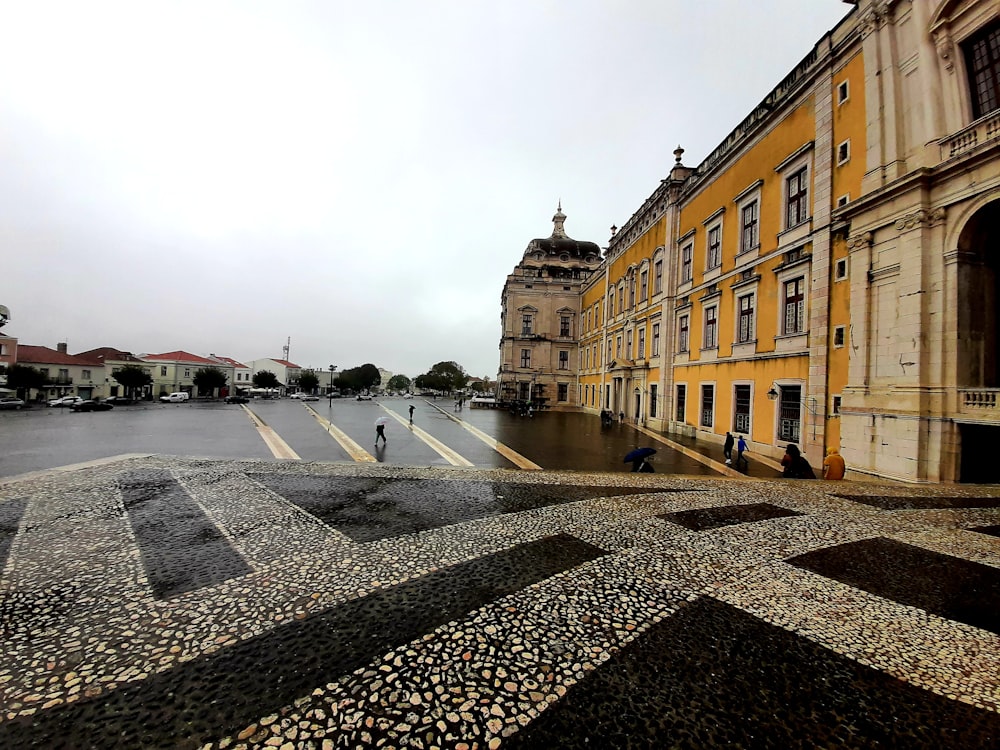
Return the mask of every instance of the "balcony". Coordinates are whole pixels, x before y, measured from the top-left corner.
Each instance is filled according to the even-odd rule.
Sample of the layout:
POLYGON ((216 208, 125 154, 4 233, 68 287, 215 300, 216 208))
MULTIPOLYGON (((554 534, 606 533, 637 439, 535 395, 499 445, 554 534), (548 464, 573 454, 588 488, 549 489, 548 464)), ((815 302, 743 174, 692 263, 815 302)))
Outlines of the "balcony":
POLYGON ((975 389, 958 389, 959 399, 958 404, 960 413, 966 415, 1000 419, 1000 388, 979 388, 975 389))
POLYGON ((48 377, 45 382, 45 387, 64 386, 72 385, 74 381, 72 377, 64 376, 60 376, 56 377, 48 377))
POLYGON ((964 129, 939 141, 941 162, 963 154, 1000 137, 1000 111, 996 111, 974 122, 964 129))

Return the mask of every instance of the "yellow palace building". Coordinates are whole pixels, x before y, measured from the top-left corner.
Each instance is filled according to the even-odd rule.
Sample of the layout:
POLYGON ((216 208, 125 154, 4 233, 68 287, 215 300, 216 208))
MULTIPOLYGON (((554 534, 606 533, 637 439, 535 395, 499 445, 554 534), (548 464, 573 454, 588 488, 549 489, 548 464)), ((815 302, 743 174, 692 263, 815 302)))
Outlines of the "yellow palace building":
POLYGON ((917 481, 998 481, 990 460, 1000 437, 1000 5, 990 0, 858 0, 842 22, 822 38, 699 165, 686 164, 679 146, 670 172, 620 230, 615 228, 599 264, 576 276, 572 301, 558 300, 564 315, 573 316, 573 341, 563 341, 574 371, 562 374, 557 406, 597 413, 604 409, 646 428, 721 444, 727 431, 747 437, 751 452, 779 457, 788 443, 796 443, 816 468, 830 446, 840 449, 854 475, 917 481))

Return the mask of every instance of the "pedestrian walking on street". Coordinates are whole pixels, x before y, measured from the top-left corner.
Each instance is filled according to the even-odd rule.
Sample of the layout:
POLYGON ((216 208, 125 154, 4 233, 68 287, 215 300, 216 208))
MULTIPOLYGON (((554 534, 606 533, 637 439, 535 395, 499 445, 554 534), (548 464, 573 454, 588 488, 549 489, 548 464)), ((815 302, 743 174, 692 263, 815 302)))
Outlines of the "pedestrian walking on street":
POLYGON ((724 446, 724 456, 726 465, 730 465, 732 462, 732 453, 735 441, 734 436, 727 430, 724 446))
POLYGON ((743 436, 740 435, 737 442, 737 455, 736 466, 737 470, 741 467, 748 470, 748 461, 743 454, 748 451, 748 446, 743 436))
POLYGON ((409 420, 412 425, 413 420, 413 416, 415 408, 413 404, 409 405, 409 420))
POLYGON ((846 470, 846 465, 843 458, 835 447, 830 447, 827 452, 828 454, 823 463, 824 471, 824 479, 831 480, 843 480, 846 470))
POLYGON ((388 417, 380 417, 375 421, 376 431, 376 435, 375 444, 377 447, 380 437, 383 442, 383 445, 387 444, 387 439, 385 433, 385 428, 388 421, 388 417))

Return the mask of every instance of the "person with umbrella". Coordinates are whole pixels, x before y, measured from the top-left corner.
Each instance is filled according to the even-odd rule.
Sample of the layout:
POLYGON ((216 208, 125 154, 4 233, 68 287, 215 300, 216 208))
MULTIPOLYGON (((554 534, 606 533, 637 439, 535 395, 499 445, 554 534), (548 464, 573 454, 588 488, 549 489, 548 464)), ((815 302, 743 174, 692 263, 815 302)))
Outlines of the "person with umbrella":
POLYGON ((632 463, 632 472, 647 473, 653 473, 654 470, 651 464, 647 459, 657 452, 656 449, 645 447, 647 448, 638 448, 625 455, 624 463, 632 463))
POLYGON ((380 437, 385 445, 387 442, 385 431, 385 427, 389 421, 388 417, 383 416, 375 419, 376 434, 375 445, 377 445, 380 437))

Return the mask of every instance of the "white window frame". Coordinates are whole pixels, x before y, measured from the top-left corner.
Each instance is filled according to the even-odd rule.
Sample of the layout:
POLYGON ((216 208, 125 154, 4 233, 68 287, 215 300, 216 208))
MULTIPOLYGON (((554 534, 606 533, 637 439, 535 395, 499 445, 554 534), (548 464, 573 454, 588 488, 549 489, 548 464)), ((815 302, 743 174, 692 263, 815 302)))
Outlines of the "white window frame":
POLYGON ((838 144, 836 154, 837 167, 842 166, 848 163, 851 159, 851 139, 849 138, 838 144), (842 151, 845 153, 841 156, 842 151))
POLYGON ((834 264, 835 271, 834 272, 834 280, 838 282, 846 280, 849 275, 849 271, 848 258, 843 258, 841 259, 837 259, 834 264))
POLYGON ((756 340, 756 329, 758 314, 757 304, 758 304, 756 288, 741 291, 736 294, 735 315, 735 341, 737 345, 753 344, 756 340), (741 336, 743 329, 743 310, 742 301, 747 297, 751 298, 751 305, 749 330, 745 338, 741 336))
POLYGON ((654 323, 652 327, 652 333, 650 354, 651 358, 659 356, 660 340, 660 323, 654 323))
POLYGON ((698 426, 701 428, 706 428, 710 429, 714 428, 718 402, 718 393, 715 381, 704 381, 699 383, 698 400, 698 426), (707 423, 705 422, 704 397, 706 388, 712 388, 711 411, 711 420, 707 423))
POLYGON ((838 349, 843 348, 846 344, 846 325, 839 325, 834 327, 833 344, 834 348, 838 349), (840 336, 840 343, 837 343, 837 339, 838 333, 840 336))
POLYGON ((849 79, 845 79, 837 83, 836 87, 837 105, 839 106, 844 104, 850 100, 850 83, 849 79))
POLYGON ((761 206, 763 180, 761 178, 748 187, 733 200, 736 206, 736 215, 735 220, 738 233, 737 254, 741 260, 750 253, 758 254, 761 246, 761 226, 762 204, 761 206), (756 235, 752 244, 748 245, 745 238, 744 210, 752 205, 756 203, 756 235))
POLYGON ((705 305, 703 309, 703 333, 702 350, 714 350, 718 349, 719 335, 718 336, 719 320, 719 306, 716 301, 711 304, 705 305), (709 315, 710 311, 712 315, 712 324, 710 329, 709 322, 709 315))
POLYGON ((813 204, 815 196, 815 191, 813 183, 813 153, 814 143, 810 141, 800 147, 775 168, 775 172, 780 175, 782 188, 781 219, 782 232, 779 236, 779 246, 788 241, 786 233, 801 227, 806 227, 807 232, 812 218, 814 209, 813 204), (805 170, 806 200, 805 216, 799 221, 794 224, 789 224, 789 180, 803 170, 805 170))
POLYGON ((681 246, 680 270, 681 276, 680 283, 683 284, 693 282, 693 263, 694 241, 687 241, 681 246))
POLYGON ((690 353, 690 312, 686 311, 679 314, 677 318, 678 344, 678 353, 690 353), (686 327, 682 327, 681 322, 686 321, 686 327))

